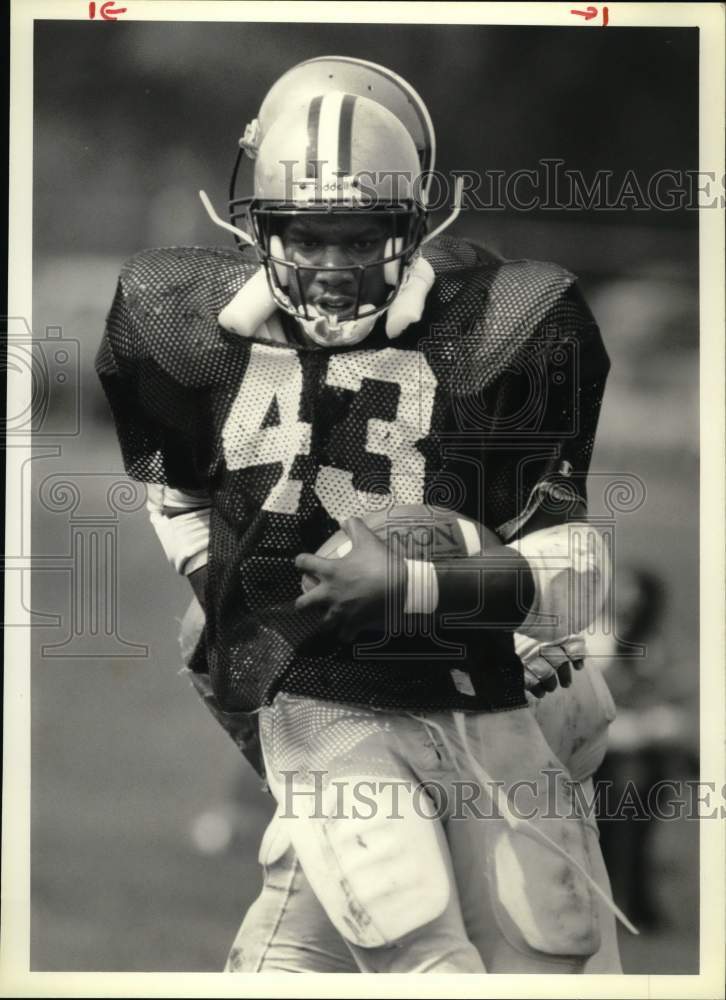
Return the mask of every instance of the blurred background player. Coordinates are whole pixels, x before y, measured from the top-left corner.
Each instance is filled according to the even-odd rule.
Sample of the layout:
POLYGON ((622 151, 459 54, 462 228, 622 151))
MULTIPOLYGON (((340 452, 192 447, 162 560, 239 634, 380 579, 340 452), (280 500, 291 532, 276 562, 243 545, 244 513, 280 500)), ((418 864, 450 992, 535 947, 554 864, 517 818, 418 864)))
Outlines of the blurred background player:
MULTIPOLYGON (((614 623, 607 636, 593 637, 591 667, 602 671, 617 706, 617 715, 610 728, 607 753, 594 778, 599 804, 598 818, 600 841, 616 899, 639 926, 654 930, 667 918, 658 901, 657 854, 656 833, 658 817, 653 815, 653 798, 659 782, 674 782, 697 777, 697 733, 683 703, 688 690, 669 667, 667 646, 663 638, 663 619, 668 595, 663 578, 653 570, 637 564, 624 564, 618 568, 613 588, 614 623)), ((658 807, 668 814, 668 788, 658 793, 658 807)))

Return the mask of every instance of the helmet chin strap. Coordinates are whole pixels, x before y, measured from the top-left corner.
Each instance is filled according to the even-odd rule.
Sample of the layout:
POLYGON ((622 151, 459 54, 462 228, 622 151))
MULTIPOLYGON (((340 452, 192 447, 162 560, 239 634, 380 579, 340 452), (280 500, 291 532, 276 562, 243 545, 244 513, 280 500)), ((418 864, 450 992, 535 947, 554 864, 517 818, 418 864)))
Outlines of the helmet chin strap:
POLYGON ((463 177, 459 177, 455 179, 454 206, 452 211, 448 217, 422 240, 422 245, 430 241, 439 235, 453 223, 458 217, 461 211, 463 194, 463 177))
POLYGON ((254 245, 255 241, 247 232, 222 219, 216 212, 208 196, 204 190, 199 190, 198 194, 209 217, 214 224, 237 236, 250 245, 254 245))

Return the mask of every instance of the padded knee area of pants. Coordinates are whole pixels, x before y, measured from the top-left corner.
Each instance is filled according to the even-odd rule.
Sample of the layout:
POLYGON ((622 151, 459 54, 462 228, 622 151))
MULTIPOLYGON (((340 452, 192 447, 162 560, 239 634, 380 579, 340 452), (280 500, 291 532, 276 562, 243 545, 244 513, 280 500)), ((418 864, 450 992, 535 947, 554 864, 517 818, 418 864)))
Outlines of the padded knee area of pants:
MULTIPOLYGON (((591 956, 600 946, 598 908, 592 892, 582 875, 569 863, 544 845, 521 833, 503 827, 494 839, 492 850, 492 862, 495 879, 493 905, 497 921, 504 936, 513 947, 521 951, 531 950, 554 956, 591 956)), ((582 844, 574 844, 580 837, 569 836, 567 850, 589 871, 589 864, 583 838, 582 844)), ((557 824, 570 823, 570 833, 575 822, 559 820, 557 824)))
POLYGON ((444 857, 445 839, 431 802, 423 795, 417 797, 399 786, 396 814, 391 813, 390 796, 370 795, 376 805, 374 811, 367 807, 362 817, 348 808, 336 811, 327 800, 322 817, 299 817, 288 819, 290 836, 304 871, 315 893, 337 930, 347 939, 360 947, 371 948, 394 944, 398 939, 437 918, 443 913, 449 901, 450 881, 444 857))

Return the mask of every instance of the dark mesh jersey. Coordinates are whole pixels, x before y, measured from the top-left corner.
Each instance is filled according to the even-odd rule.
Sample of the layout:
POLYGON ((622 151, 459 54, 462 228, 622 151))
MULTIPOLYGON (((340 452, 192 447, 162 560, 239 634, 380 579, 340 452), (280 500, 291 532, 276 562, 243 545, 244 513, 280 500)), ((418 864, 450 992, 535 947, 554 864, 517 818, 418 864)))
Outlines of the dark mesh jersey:
POLYGON ((317 613, 296 614, 292 604, 300 592, 300 575, 292 563, 298 552, 314 552, 348 516, 395 504, 430 503, 458 509, 511 540, 541 501, 565 510, 574 497, 585 500, 585 483, 608 364, 599 332, 571 274, 556 265, 529 261, 503 261, 466 242, 444 236, 423 247, 437 277, 421 321, 390 342, 380 321, 365 341, 350 348, 325 349, 242 338, 219 327, 216 316, 258 267, 254 253, 202 248, 170 248, 141 252, 124 265, 96 365, 113 411, 126 469, 133 478, 183 489, 207 489, 212 503, 207 590, 208 624, 192 660, 192 669, 208 672, 219 701, 228 711, 250 711, 271 701, 277 690, 388 709, 497 711, 525 704, 522 669, 507 631, 468 629, 452 636, 394 638, 375 649, 325 644, 317 635, 317 613), (467 694, 455 684, 452 668, 471 676, 467 694))

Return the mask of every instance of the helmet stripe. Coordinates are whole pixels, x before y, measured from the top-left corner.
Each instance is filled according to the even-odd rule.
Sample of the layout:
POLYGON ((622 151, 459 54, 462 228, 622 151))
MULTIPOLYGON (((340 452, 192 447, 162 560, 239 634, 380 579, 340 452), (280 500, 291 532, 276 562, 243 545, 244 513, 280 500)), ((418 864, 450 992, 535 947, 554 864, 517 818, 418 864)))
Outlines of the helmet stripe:
POLYGON ((342 102, 340 118, 338 141, 338 169, 344 176, 349 176, 352 171, 352 127, 354 108, 357 97, 347 93, 342 102))
POLYGON ((320 114, 322 101, 322 96, 318 96, 313 98, 308 109, 306 163, 305 176, 314 178, 318 177, 318 141, 320 114))
MULTIPOLYGON (((435 134, 432 121, 427 108, 417 91, 400 76, 383 66, 363 60, 342 56, 317 57, 306 62, 310 63, 331 61, 350 64, 357 67, 363 66, 373 75, 377 74, 395 86, 402 94, 412 109, 418 120, 424 139, 424 144, 419 147, 424 171, 432 169, 435 151, 435 134)), ((376 94, 370 94, 371 99, 378 100, 376 94)))
POLYGON ((341 111, 344 95, 340 92, 333 92, 323 96, 321 106, 318 136, 318 155, 323 175, 331 180, 338 168, 339 137, 341 120, 341 111))

